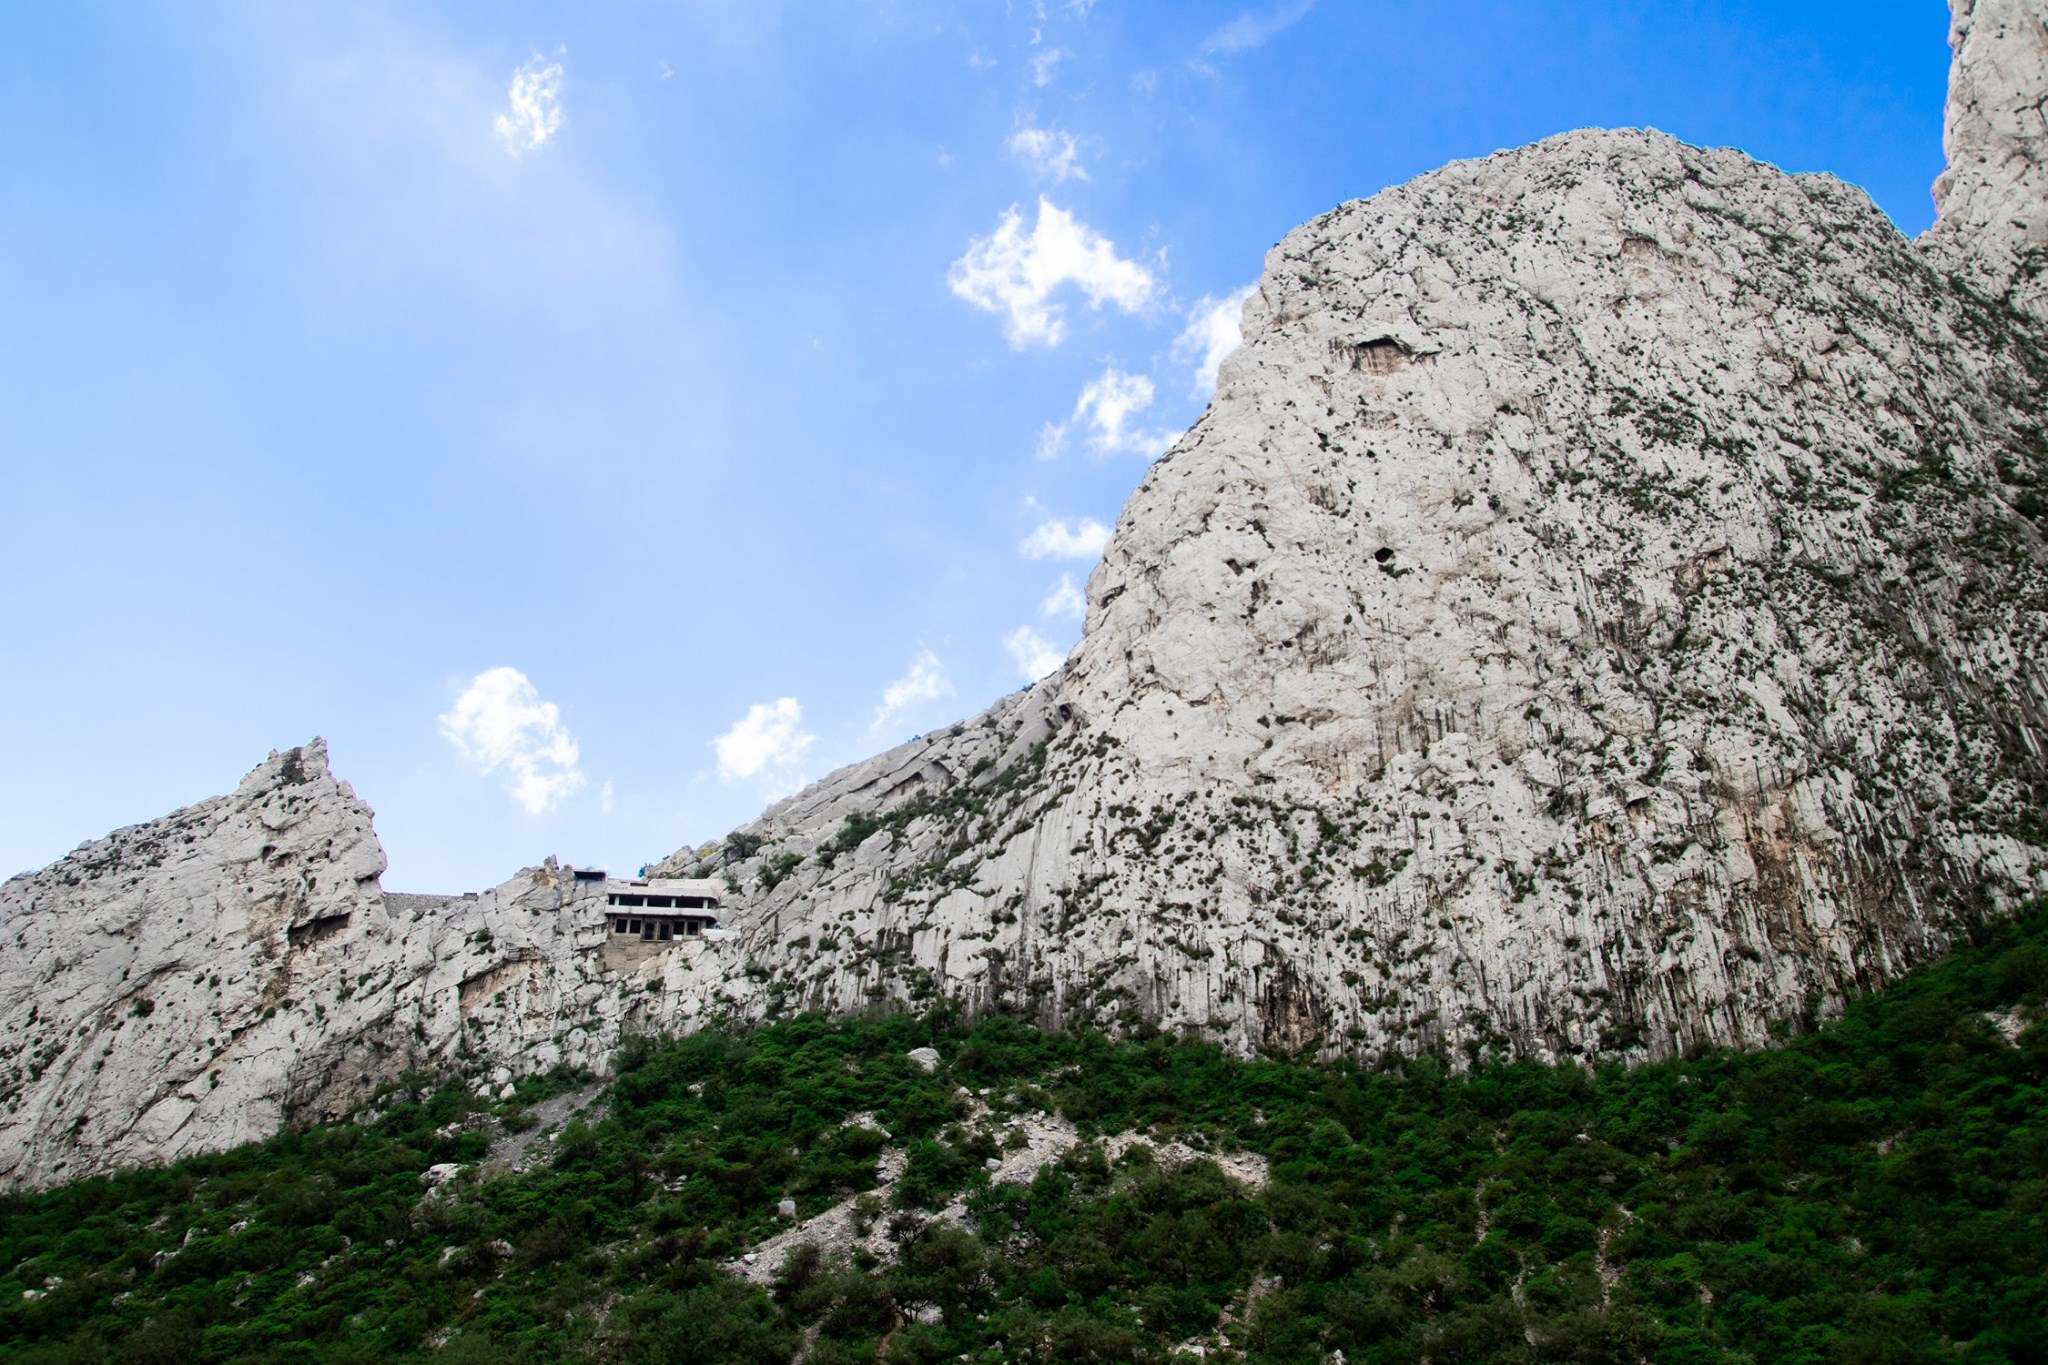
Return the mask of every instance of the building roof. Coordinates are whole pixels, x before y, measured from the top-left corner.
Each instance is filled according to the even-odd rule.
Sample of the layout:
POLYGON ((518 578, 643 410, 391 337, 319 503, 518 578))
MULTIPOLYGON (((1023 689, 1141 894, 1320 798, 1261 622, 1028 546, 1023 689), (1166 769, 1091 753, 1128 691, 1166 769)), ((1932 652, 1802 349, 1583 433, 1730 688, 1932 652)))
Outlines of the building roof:
POLYGON ((724 881, 713 878, 638 878, 634 879, 606 879, 606 890, 613 891, 673 895, 701 896, 721 901, 730 893, 724 881))

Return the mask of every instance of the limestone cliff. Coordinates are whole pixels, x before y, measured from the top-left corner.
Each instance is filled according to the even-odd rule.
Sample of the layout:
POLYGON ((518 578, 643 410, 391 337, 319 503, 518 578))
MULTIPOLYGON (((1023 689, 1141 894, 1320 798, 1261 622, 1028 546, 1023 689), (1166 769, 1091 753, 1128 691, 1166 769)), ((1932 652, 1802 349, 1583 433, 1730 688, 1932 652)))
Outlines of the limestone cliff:
POLYGON ((2006 297, 2038 318, 2048 319, 2048 106, 2048 5, 2041 0, 1954 0, 1951 44, 1955 52, 1944 133, 1947 168, 1934 187, 1940 218, 1926 243, 1932 255, 1995 296, 2006 297))
POLYGON ((319 742, 270 756, 233 792, 85 845, 51 867, 0 884, 0 1186, 43 1186, 118 1165, 170 1159, 267 1136, 289 1117, 334 1117, 409 1068, 466 1070, 484 1083, 568 1061, 601 1068, 621 1033, 657 995, 712 1003, 726 971, 716 945, 694 943, 646 963, 607 962, 603 897, 545 864, 477 897, 385 896, 378 883, 385 866, 367 807, 329 773, 325 746, 319 742))
POLYGON ((1089 584, 1085 637, 1062 671, 970 720, 830 776, 703 855, 684 851, 660 870, 728 880, 736 938, 623 957, 609 943, 601 895, 548 863, 474 898, 385 895, 369 814, 313 745, 271 758, 230 795, 114 835, 0 889, 0 1182, 42 1184, 115 1164, 216 1148, 346 1106, 409 1067, 457 1068, 481 1086, 565 1060, 599 1068, 627 1028, 682 1029, 707 1016, 929 1001, 1204 1031, 1238 1048, 1658 1056, 1700 1041, 1755 1042, 1945 947, 1958 924, 2048 888, 2043 708, 2048 708, 2048 331, 2040 292, 2042 0, 1960 0, 1940 224, 1913 244, 1855 188, 1646 132, 1579 132, 1442 170, 1311 221, 1273 249, 1209 411, 1143 478, 1089 584))
POLYGON ((771 810, 725 855, 671 861, 764 887, 748 945, 780 1005, 848 1009, 878 998, 954 997, 1048 1019, 1128 1017, 1257 1045, 1363 1050, 1506 1046, 1535 1054, 1662 1055, 1696 1042, 1750 1042, 1942 948, 1955 922, 2041 890, 2048 440, 2041 425, 2048 356, 2026 281, 2038 213, 2041 6, 2034 0, 1962 5, 1942 226, 1916 248, 1854 187, 1643 132, 1580 132, 1440 171, 1308 223, 1273 250, 1211 408, 1134 493, 1090 585, 1086 636, 1062 672, 981 718, 838 775, 771 810))

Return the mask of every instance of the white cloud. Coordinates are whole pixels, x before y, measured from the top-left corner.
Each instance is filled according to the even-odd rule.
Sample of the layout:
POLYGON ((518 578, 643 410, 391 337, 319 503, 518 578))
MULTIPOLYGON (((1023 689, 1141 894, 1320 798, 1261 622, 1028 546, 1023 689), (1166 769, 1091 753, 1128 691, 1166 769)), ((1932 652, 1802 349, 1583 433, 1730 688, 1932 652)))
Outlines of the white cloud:
POLYGON ((1093 559, 1101 556, 1110 539, 1110 528, 1095 519, 1083 518, 1077 523, 1070 524, 1064 521, 1049 521, 1037 527, 1020 545, 1020 550, 1027 558, 1040 559, 1049 557, 1083 559, 1093 559))
POLYGON ((950 695, 953 689, 938 658, 928 649, 923 649, 913 662, 908 672, 888 686, 870 728, 872 732, 885 729, 918 704, 950 695))
POLYGON ((1055 48, 1038 54, 1030 60, 1034 84, 1042 88, 1048 86, 1055 77, 1057 65, 1071 54, 1063 49, 1055 48))
POLYGON ((557 706, 541 700, 528 678, 516 669, 502 666, 476 675, 450 711, 438 718, 441 732, 482 775, 504 772, 511 796, 531 815, 540 815, 583 786, 585 778, 578 768, 579 748, 561 724, 557 706))
POLYGON ((1087 605, 1085 595, 1075 583, 1072 574, 1063 574, 1059 582, 1041 604, 1040 614, 1049 619, 1081 619, 1085 617, 1087 605))
POLYGON ((494 125, 496 134, 515 155, 541 148, 558 132, 565 118, 559 102, 563 71, 562 65, 537 55, 513 72, 508 92, 509 110, 497 116, 494 125))
POLYGON ((673 68, 664 60, 657 60, 656 67, 658 79, 662 81, 670 80, 674 75, 673 68))
POLYGON ((615 805, 615 788, 613 780, 608 778, 602 785, 599 796, 601 813, 606 814, 611 813, 615 805))
MULTIPOLYGON (((275 222, 276 235, 305 267, 292 281, 293 306, 317 311, 335 326, 352 326, 392 298, 441 300, 449 327, 477 300, 495 300, 529 322, 560 311, 598 315, 675 295, 678 243, 666 220, 624 184, 562 159, 567 122, 541 150, 516 157, 493 130, 494 117, 507 111, 512 67, 494 59, 483 62, 416 6, 381 6, 374 21, 320 19, 318 40, 293 43, 247 71, 249 153, 277 171, 277 190, 289 204, 275 222), (543 185, 529 181, 534 162, 554 163, 543 185)), ((544 440, 530 391, 521 405, 498 414, 517 440, 544 440)), ((523 375, 548 363, 530 354, 507 371, 523 375)), ((578 97, 565 76, 560 99, 564 108, 578 97)), ((637 57, 628 74, 644 79, 652 72, 637 57)), ((299 5, 293 15, 330 14, 299 5)))
POLYGON ((1236 53, 1256 49, 1304 18, 1313 7, 1315 0, 1284 0, 1269 10, 1247 10, 1211 33, 1201 46, 1204 52, 1236 53))
POLYGON ((1049 640, 1027 626, 1020 626, 1004 638, 1004 644, 1020 672, 1034 684, 1059 668, 1065 662, 1065 655, 1049 640))
POLYGON ((1144 265, 1119 257, 1112 242, 1041 197, 1034 226, 1027 235, 1020 212, 1014 207, 1006 211, 992 235, 972 240, 965 254, 950 268, 949 285, 956 295, 984 311, 1006 314, 1006 335, 1013 348, 1033 342, 1057 346, 1064 334, 1062 309, 1050 299, 1063 284, 1076 284, 1094 308, 1110 302, 1126 313, 1139 311, 1153 300, 1159 283, 1144 265))
POLYGON ((1173 344, 1175 359, 1194 367, 1192 392, 1205 399, 1213 395, 1221 362, 1242 343, 1241 322, 1243 306, 1256 288, 1255 282, 1221 298, 1205 296, 1189 309, 1187 326, 1173 344))
POLYGON ((1143 429, 1131 423, 1133 418, 1151 407, 1155 394, 1154 384, 1147 376, 1125 374, 1110 365, 1101 376, 1085 385, 1069 422, 1085 422, 1091 429, 1090 446, 1099 453, 1133 453, 1156 457, 1169 448, 1179 433, 1163 429, 1143 429))
POLYGON ((1007 149, 1028 167, 1040 180, 1056 184, 1071 179, 1088 180, 1086 170, 1078 164, 1079 152, 1077 139, 1072 133, 1024 126, 1006 141, 1007 149))
POLYGON ((1155 396, 1154 382, 1146 376, 1125 374, 1111 365, 1097 378, 1085 384, 1068 421, 1043 424, 1035 448, 1036 457, 1045 461, 1055 458, 1064 450, 1068 434, 1078 426, 1088 431, 1088 446, 1095 454, 1136 453, 1153 459, 1167 451, 1180 434, 1169 429, 1140 427, 1131 419, 1150 408, 1155 396))
POLYGON ((800 731, 801 707, 795 698, 784 697, 771 704, 754 704, 740 721, 713 741, 717 754, 720 780, 730 781, 752 777, 769 767, 786 768, 798 762, 817 737, 800 731))
POLYGON ((1063 423, 1047 422, 1042 425, 1034 449, 1034 458, 1041 460, 1051 460, 1057 458, 1064 448, 1067 426, 1063 423))

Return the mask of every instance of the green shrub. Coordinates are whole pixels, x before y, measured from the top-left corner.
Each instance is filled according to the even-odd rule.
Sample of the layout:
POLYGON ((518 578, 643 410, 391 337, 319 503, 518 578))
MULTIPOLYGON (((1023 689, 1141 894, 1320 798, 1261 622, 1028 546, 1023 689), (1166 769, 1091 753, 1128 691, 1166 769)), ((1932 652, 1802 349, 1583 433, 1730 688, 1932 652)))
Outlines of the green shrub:
MULTIPOLYGON (((1011 1019, 892 1016, 627 1040, 603 1106, 563 1128, 549 1164, 424 1198, 419 1174, 437 1161, 479 1162, 487 1139, 454 1124, 480 1105, 463 1087, 411 1074, 362 1121, 296 1129, 236 1151, 0 1199, 0 1348, 17 1360, 788 1360, 810 1335, 810 1360, 1158 1360, 1231 1319, 1232 1348, 1250 1362, 1405 1361, 2041 1360, 2048 1303, 2048 1030, 2035 1024, 2013 1046, 1987 1022, 2048 995, 2048 917, 2036 913, 1847 1010, 1843 1019, 1771 1053, 1716 1052, 1624 1070, 1495 1062, 1458 1073, 1431 1059, 1370 1067, 1236 1060, 1203 1043, 1036 1031, 1011 1019), (766 1292, 741 1283, 723 1265, 775 1230, 784 1196, 806 1216, 854 1198, 856 1230, 894 1238, 892 1255, 797 1253, 766 1292), (1000 1132, 1013 1111, 1036 1111, 1054 1098, 1087 1138, 1024 1184, 989 1184, 984 1160, 1023 1143, 1000 1132), (1271 1183, 1253 1190, 1230 1178, 1210 1154, 1243 1147, 1269 1162, 1271 1183), (874 1191, 888 1147, 908 1152, 891 1211, 874 1191), (990 1089, 995 1133, 969 1121, 959 1081, 990 1089), (1146 1129, 1152 1137, 1112 1162, 1096 1136, 1146 1129), (904 1055, 929 1044, 949 1061, 928 1075, 904 1055), (930 1216, 958 1198, 964 1227, 930 1216)), ((576 1076, 523 1080, 504 1127, 576 1076)))

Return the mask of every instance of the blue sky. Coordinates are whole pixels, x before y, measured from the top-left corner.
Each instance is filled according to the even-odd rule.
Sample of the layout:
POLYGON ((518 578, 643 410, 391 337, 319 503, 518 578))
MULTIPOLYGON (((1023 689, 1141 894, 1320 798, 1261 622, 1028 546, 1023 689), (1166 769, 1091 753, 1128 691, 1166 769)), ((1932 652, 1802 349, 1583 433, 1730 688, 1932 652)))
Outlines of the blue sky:
POLYGON ((1942 4, 1397 0, 966 3, 690 0, 593 6, 121 3, 21 7, 0 60, 0 115, 14 131, 0 166, 0 457, 11 514, 0 547, 4 780, 0 780, 0 874, 44 864, 84 839, 227 788, 268 751, 319 735, 378 816, 395 890, 475 889, 547 855, 625 869, 724 832, 806 778, 977 710, 1060 658, 1079 636, 1075 589, 1148 459, 1202 409, 1204 376, 1267 249, 1299 221, 1440 165, 1583 125, 1644 125, 1857 182, 1910 234, 1929 223, 1947 62, 1942 4))

